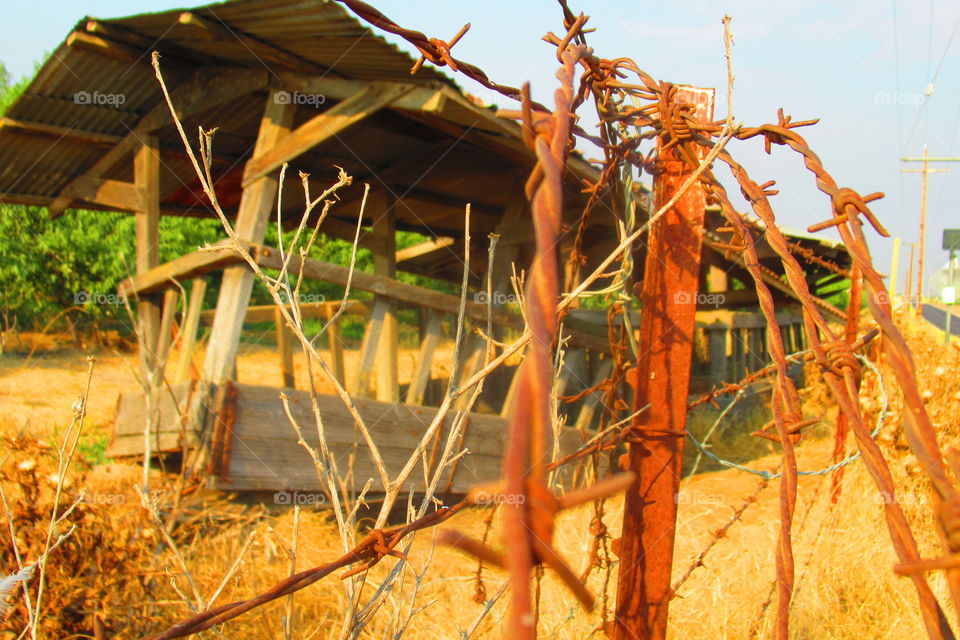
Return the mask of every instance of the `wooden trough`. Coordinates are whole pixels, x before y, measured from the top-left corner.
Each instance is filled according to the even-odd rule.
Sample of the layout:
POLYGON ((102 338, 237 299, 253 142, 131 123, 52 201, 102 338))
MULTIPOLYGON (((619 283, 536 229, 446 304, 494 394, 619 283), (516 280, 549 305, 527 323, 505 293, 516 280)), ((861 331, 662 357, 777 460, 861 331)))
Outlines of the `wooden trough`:
MULTIPOLYGON (((299 424, 305 441, 316 450, 319 442, 308 391, 228 382, 220 412, 213 420, 214 430, 208 439, 189 417, 210 408, 204 405, 205 393, 196 381, 174 385, 159 397, 159 430, 151 435, 151 450, 158 454, 173 454, 192 447, 209 448, 209 477, 211 487, 228 491, 322 491, 312 459, 299 441, 278 397, 281 392, 288 396, 292 415, 299 424)), ((434 409, 360 398, 354 403, 376 442, 388 473, 393 477, 402 469, 435 415, 434 409)), ((474 484, 495 480, 499 475, 506 420, 498 416, 471 413, 466 420, 462 446, 470 452, 443 473, 437 489, 445 493, 464 493, 474 484)), ((379 477, 362 435, 339 397, 319 393, 317 400, 329 446, 341 474, 349 470, 354 490, 360 490, 367 479, 379 477)), ((147 420, 146 399, 143 393, 126 393, 119 399, 114 437, 109 456, 143 455, 143 426, 147 420)), ((403 491, 423 491, 423 473, 418 468, 403 491)), ((567 437, 563 449, 568 453, 578 446, 578 437, 567 437)), ((439 455, 428 445, 425 459, 436 461, 439 455)))

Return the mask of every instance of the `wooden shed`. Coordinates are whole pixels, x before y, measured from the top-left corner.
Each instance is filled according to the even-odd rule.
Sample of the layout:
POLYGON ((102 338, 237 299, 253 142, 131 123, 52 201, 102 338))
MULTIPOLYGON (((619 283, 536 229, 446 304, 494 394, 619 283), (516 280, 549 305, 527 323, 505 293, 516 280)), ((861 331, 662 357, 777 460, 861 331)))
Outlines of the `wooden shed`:
MULTIPOLYGON (((472 203, 472 237, 501 236, 490 278, 496 291, 509 292, 511 265, 525 266, 532 255, 533 230, 521 187, 534 162, 516 124, 474 99, 429 64, 411 76, 414 59, 366 29, 335 3, 314 1, 242 0, 113 20, 81 19, 0 123, 0 201, 45 206, 55 218, 70 208, 128 212, 137 217, 137 271, 120 289, 138 301, 143 369, 168 382, 159 395, 159 426, 150 438, 153 453, 174 453, 188 447, 207 447, 211 480, 221 489, 316 489, 317 477, 277 399, 279 389, 236 381, 235 362, 244 321, 273 317, 273 310, 248 307, 254 275, 233 249, 198 251, 159 265, 157 249, 160 215, 207 217, 213 215, 174 127, 150 63, 152 50, 160 51, 165 80, 186 131, 216 127, 213 172, 218 199, 257 262, 266 269, 279 266, 278 251, 263 244, 266 224, 276 214, 279 167, 291 163, 283 193, 301 194, 297 171, 307 172, 316 186, 332 183, 340 166, 355 179, 320 230, 331 237, 352 239, 365 182, 371 185, 359 244, 375 255, 375 273, 355 273, 352 288, 374 294, 371 300, 353 303, 369 318, 357 370, 348 372, 332 325, 331 368, 357 399, 358 409, 384 443, 387 466, 401 464, 434 414, 425 405, 441 316, 457 313, 460 298, 397 281, 398 270, 458 282, 464 263, 464 204, 472 203), (171 346, 171 329, 177 321, 177 283, 194 283, 194 297, 202 300, 202 275, 217 270, 223 273, 216 308, 207 312, 212 327, 200 377, 192 381, 158 368, 171 346), (398 381, 397 308, 421 308, 419 369, 403 389, 398 381), (422 245, 396 250, 397 230, 417 231, 429 238, 422 245)), ((464 446, 471 450, 445 488, 455 492, 498 475, 509 383, 491 414, 472 414, 464 446)), ((605 315, 577 310, 566 324, 572 353, 561 376, 568 395, 590 387, 608 367, 605 315)), ((726 294, 718 308, 756 310, 752 287, 734 288, 733 279, 748 281, 740 259, 725 252, 719 216, 708 216, 701 291, 726 294)), ((703 328, 722 329, 722 344, 712 337, 708 353, 715 360, 709 384, 737 375, 743 367, 725 364, 740 352, 746 367, 764 361, 762 323, 717 325, 717 317, 704 319, 703 328), (760 343, 734 332, 759 328, 760 343)), ((120 398, 112 456, 143 454, 146 392, 134 389, 120 398)), ((566 170, 563 256, 568 255, 586 198, 583 188, 599 179, 598 168, 573 153, 566 170)), ((816 290, 830 273, 842 273, 850 261, 842 247, 799 235, 793 239, 816 290)), ((320 397, 332 446, 346 458, 362 447, 355 425, 337 396, 320 397)), ((617 210, 612 197, 599 202, 584 236, 590 259, 601 258, 617 243, 617 210)), ((305 423, 311 422, 307 392, 292 387, 290 335, 279 325, 277 342, 284 367, 283 387, 305 423)), ((304 275, 343 286, 348 274, 346 267, 307 259, 304 275)), ((790 299, 776 255, 760 242, 766 277, 778 297, 790 299)), ((472 287, 484 283, 488 272, 486 242, 474 242, 469 261, 472 287)), ((462 378, 478 368, 484 342, 472 338, 457 366, 462 378)), ((597 398, 592 396, 580 403, 569 421, 587 431, 595 419, 597 398)), ((179 320, 181 341, 192 342, 202 319, 198 304, 189 306, 195 312, 179 320)), ((283 198, 281 218, 288 227, 301 220, 302 197, 283 198)), ((520 317, 498 307, 495 320, 500 327, 521 327, 520 317)), ((307 314, 329 319, 336 304, 305 305, 307 314)), ((475 321, 485 316, 487 306, 470 301, 466 315, 475 321)), ((373 475, 361 454, 352 470, 358 479, 373 475)), ((572 430, 564 446, 575 446, 579 436, 572 430)), ((825 311, 839 319, 841 313, 823 301, 825 311)), ((784 316, 783 324, 797 324, 800 316, 784 316)))

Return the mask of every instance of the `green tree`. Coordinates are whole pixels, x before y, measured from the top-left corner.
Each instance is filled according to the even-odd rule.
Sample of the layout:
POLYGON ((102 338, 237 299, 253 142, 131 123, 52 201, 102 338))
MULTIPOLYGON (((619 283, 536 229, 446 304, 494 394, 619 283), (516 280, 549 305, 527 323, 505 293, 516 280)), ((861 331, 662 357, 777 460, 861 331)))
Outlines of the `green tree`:
MULTIPOLYGON (((134 216, 124 213, 71 210, 53 221, 43 207, 0 204, 0 309, 9 320, 15 318, 21 328, 41 328, 65 308, 80 307, 80 313, 71 315, 80 326, 114 320, 124 326, 128 319, 125 307, 116 295, 118 283, 135 273, 135 239, 134 216)), ((163 216, 160 221, 159 261, 165 262, 227 237, 218 220, 163 216)), ((345 266, 349 264, 352 248, 351 243, 322 236, 310 253, 311 257, 345 266)), ((13 83, 0 63, 0 113, 5 113, 29 84, 28 78, 13 83)), ((341 299, 343 287, 317 281, 305 281, 300 292, 312 301, 341 299)), ((398 274, 401 281, 451 292, 456 291, 456 286, 409 274, 398 274)), ((397 237, 398 248, 402 248, 427 240, 423 235, 401 231, 397 237)), ((361 248, 357 255, 357 270, 373 272, 373 260, 370 251, 361 248)), ((251 304, 268 304, 273 300, 259 282, 254 289, 251 304)), ((207 307, 215 303, 220 275, 214 272, 208 292, 207 307)), ((276 226, 267 225, 266 244, 277 246, 276 226)), ((284 233, 284 246, 290 247, 293 231, 284 233)), ((369 297, 361 292, 353 292, 352 297, 369 297)))

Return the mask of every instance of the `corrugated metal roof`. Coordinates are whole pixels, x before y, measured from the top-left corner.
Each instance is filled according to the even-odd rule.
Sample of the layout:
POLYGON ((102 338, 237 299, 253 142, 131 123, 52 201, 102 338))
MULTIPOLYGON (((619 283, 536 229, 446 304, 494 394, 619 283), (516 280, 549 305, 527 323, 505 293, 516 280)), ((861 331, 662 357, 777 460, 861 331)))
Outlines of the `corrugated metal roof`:
MULTIPOLYGON (((293 70, 316 73, 328 69, 331 76, 363 81, 401 80, 413 84, 455 84, 428 64, 413 77, 408 73, 415 59, 369 30, 335 3, 318 0, 237 0, 185 10, 175 10, 108 20, 84 18, 44 64, 24 93, 4 115, 15 120, 120 137, 128 135, 144 115, 163 101, 150 61, 150 50, 159 49, 166 82, 170 88, 185 80, 201 63, 265 70, 271 74, 293 70), (129 52, 128 59, 106 56, 70 39, 77 35, 103 39, 129 52), (213 26, 213 33, 180 18, 186 12, 213 26)), ((86 172, 110 147, 83 143, 69 136, 39 135, 5 127, 0 129, 0 194, 4 199, 25 201, 56 197, 71 179, 86 172)), ((224 129, 217 142, 219 152, 248 155, 262 108, 262 96, 218 106, 216 122, 206 122, 224 129)), ((160 136, 179 146, 172 127, 160 136)))

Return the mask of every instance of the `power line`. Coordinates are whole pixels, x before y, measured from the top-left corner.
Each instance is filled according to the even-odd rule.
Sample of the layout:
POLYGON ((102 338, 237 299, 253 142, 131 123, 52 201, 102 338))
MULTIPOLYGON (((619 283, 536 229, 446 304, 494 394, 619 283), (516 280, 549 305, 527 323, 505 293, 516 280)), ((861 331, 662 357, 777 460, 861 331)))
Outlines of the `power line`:
MULTIPOLYGON (((898 21, 896 0, 891 0, 893 19, 893 31, 894 53, 895 61, 894 70, 895 76, 896 96, 899 97, 901 92, 901 87, 899 69, 899 52, 897 23, 898 21)), ((899 107, 899 98, 894 101, 897 120, 898 134, 898 140, 900 144, 900 151, 904 154, 905 147, 902 135, 902 122, 901 111, 899 107)))
MULTIPOLYGON (((928 75, 929 81, 924 91, 925 96, 928 98, 932 97, 937 77, 947 56, 951 47, 960 24, 960 16, 959 16, 953 27, 952 31, 935 72, 932 77, 929 74, 931 58, 928 61, 928 75)), ((924 100, 921 104, 918 113, 906 142, 902 148, 908 147, 919 123, 920 119, 926 112, 926 108, 928 100, 924 100)), ((931 25, 930 45, 927 53, 932 52, 932 20, 931 25)), ((926 123, 925 125, 925 140, 926 138, 926 123)))
POLYGON ((960 16, 954 26, 936 70, 931 81, 931 82, 935 82, 938 75, 946 58, 958 29, 960 26, 960 16))
MULTIPOLYGON (((933 41, 934 0, 930 0, 930 9, 928 33, 928 49, 927 72, 928 83, 924 91, 925 96, 932 97, 932 83, 930 74, 932 57, 933 41)), ((928 141, 928 127, 929 119, 925 114, 924 119, 924 142, 928 141)))
MULTIPOLYGON (((949 146, 947 150, 948 153, 952 153, 955 148, 955 143, 958 130, 960 126, 960 105, 958 105, 957 113, 951 137, 949 146)), ((938 193, 936 207, 933 209, 940 210, 947 183, 944 180, 941 184, 941 187, 938 193)))

